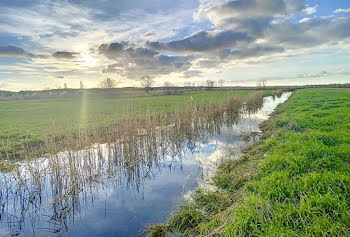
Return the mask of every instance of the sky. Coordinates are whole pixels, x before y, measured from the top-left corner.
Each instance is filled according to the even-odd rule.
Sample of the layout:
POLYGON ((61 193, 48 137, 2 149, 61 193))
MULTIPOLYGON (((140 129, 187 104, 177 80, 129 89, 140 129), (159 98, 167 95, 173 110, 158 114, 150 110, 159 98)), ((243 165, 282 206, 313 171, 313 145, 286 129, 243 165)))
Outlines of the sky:
POLYGON ((226 86, 255 86, 259 80, 265 80, 267 85, 294 85, 344 83, 350 83, 350 0, 344 0, 217 0, 49 0, 0 0, 0 90, 20 91, 62 87, 65 83, 71 88, 78 88, 81 80, 87 88, 96 87, 100 80, 109 77, 119 81, 118 87, 140 86, 140 78, 147 76, 154 78, 155 86, 162 86, 166 82, 181 86, 187 83, 203 86, 207 80, 219 81, 224 80, 226 86))

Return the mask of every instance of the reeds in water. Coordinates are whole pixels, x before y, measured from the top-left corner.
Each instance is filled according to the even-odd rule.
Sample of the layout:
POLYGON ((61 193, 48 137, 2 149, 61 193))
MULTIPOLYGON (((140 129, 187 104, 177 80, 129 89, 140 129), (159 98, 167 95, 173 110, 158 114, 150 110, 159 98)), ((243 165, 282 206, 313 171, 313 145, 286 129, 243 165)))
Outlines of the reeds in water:
MULTIPOLYGON (((196 146, 214 134, 219 134, 223 126, 229 128, 240 120, 242 112, 254 112, 263 105, 263 94, 257 93, 244 100, 237 97, 229 97, 224 101, 213 101, 204 105, 198 105, 191 101, 186 102, 184 106, 176 108, 174 113, 157 113, 148 111, 142 119, 129 109, 124 112, 129 114, 121 122, 114 124, 107 129, 91 130, 83 127, 75 132, 68 127, 65 134, 58 135, 54 127, 49 133, 39 150, 48 155, 32 160, 18 163, 6 172, 0 172, 0 205, 2 220, 9 223, 9 229, 15 233, 22 230, 25 217, 35 220, 37 214, 40 210, 47 214, 52 233, 66 230, 68 222, 74 219, 81 206, 81 201, 87 201, 86 197, 93 194, 94 187, 101 185, 107 180, 113 180, 117 185, 121 185, 138 190, 143 180, 154 176, 154 170, 165 159, 173 158, 180 159, 186 150, 194 150, 196 146), (70 148, 64 152, 59 152, 63 148, 70 148), (43 203, 43 200, 50 200, 50 203, 43 203), (102 145, 98 142, 107 142, 102 145), (76 150, 83 147, 87 148, 80 150, 76 150)), ((28 147, 28 158, 37 153, 28 147)))

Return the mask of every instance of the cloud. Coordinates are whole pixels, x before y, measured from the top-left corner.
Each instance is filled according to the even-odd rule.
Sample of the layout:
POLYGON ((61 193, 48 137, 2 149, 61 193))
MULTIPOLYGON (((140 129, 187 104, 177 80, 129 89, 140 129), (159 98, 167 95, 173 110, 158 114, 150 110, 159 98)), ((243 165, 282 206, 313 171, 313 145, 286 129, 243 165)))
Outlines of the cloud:
POLYGON ((299 19, 299 23, 303 23, 308 21, 312 19, 308 17, 306 17, 302 18, 300 21, 299 19))
POLYGON ((219 50, 224 48, 233 47, 238 47, 246 44, 252 41, 252 39, 246 33, 238 32, 228 30, 226 31, 211 31, 209 32, 205 31, 201 31, 194 34, 181 40, 177 40, 165 42, 147 42, 146 45, 151 48, 157 50, 166 50, 178 52, 204 52, 214 50, 219 50))
POLYGON ((275 17, 289 16, 289 15, 303 11, 306 7, 304 0, 237 0, 235 1, 230 1, 208 8, 200 8, 199 12, 196 13, 197 17, 199 16, 202 18, 208 18, 215 26, 220 27, 226 27, 233 28, 229 23, 233 21, 235 25, 239 21, 255 21, 259 19, 271 19, 275 17))
POLYGON ((218 65, 219 63, 215 58, 213 59, 205 59, 197 61, 195 65, 197 66, 195 67, 202 68, 212 68, 218 65))
POLYGON ((208 15, 209 19, 215 16, 226 17, 244 17, 246 18, 251 17, 255 18, 257 17, 286 15, 301 11, 305 8, 305 0, 237 0, 235 1, 229 1, 223 4, 218 5, 204 12, 203 13, 208 15))
POLYGON ((350 12, 350 8, 346 9, 338 8, 340 9, 338 9, 332 12, 335 13, 349 13, 350 12))
POLYGON ((149 37, 154 36, 157 34, 154 32, 148 32, 144 34, 144 37, 149 37))
POLYGON ((201 77, 203 73, 201 72, 203 71, 195 70, 189 70, 185 72, 184 72, 182 76, 184 78, 200 77, 201 77))
POLYGON ((19 57, 27 57, 29 55, 24 49, 14 46, 0 46, 0 56, 4 56, 19 57))
POLYGON ((272 44, 293 49, 301 49, 318 46, 329 43, 336 42, 343 40, 350 37, 350 18, 330 16, 332 17, 315 17, 299 21, 298 23, 294 23, 286 20, 280 23, 271 25, 265 32, 266 37, 265 40, 272 44))
POLYGON ((268 63, 272 60, 265 57, 269 57, 279 55, 279 57, 285 57, 286 50, 284 47, 274 46, 262 44, 252 44, 247 47, 243 47, 236 49, 231 49, 229 48, 221 50, 214 54, 202 55, 203 57, 198 59, 194 63, 193 68, 198 69, 224 69, 231 68, 237 65, 240 65, 256 63, 268 63), (203 58, 205 55, 206 58, 203 58))
POLYGON ((72 52, 62 51, 58 51, 56 52, 52 55, 54 58, 63 59, 71 59, 75 58, 78 54, 79 53, 72 52))
POLYGON ((328 16, 319 16, 315 14, 318 6, 306 5, 306 0, 222 0, 176 1, 166 0, 159 4, 159 0, 143 1, 136 5, 134 0, 121 0, 119 4, 112 4, 112 0, 104 0, 97 5, 94 0, 82 1, 78 0, 68 1, 59 1, 48 0, 29 3, 25 6, 20 6, 5 4, 0 9, 0 33, 8 38, 22 36, 19 46, 0 46, 0 56, 15 57, 25 57, 29 59, 10 59, 18 62, 19 69, 6 69, 5 73, 19 76, 19 74, 39 78, 51 78, 57 80, 61 75, 71 79, 73 75, 79 81, 83 74, 92 79, 101 77, 101 73, 114 73, 128 79, 137 79, 144 75, 155 77, 168 75, 171 80, 175 77, 186 78, 209 75, 216 70, 224 71, 233 67, 276 62, 303 55, 311 55, 313 51, 323 51, 328 53, 332 50, 344 51, 350 48, 350 24, 348 15, 349 9, 338 9, 328 16), (161 10, 155 7, 161 4, 161 10))
POLYGON ((100 45, 98 49, 98 53, 102 54, 108 58, 113 60, 140 59, 146 59, 151 58, 156 55, 160 53, 158 52, 147 48, 143 48, 139 47, 135 48, 133 47, 134 45, 128 42, 115 42, 117 43, 104 44, 100 45))
POLYGON ((79 54, 74 52, 58 51, 51 55, 36 55, 28 52, 22 48, 15 46, 10 46, 12 45, 8 46, 0 46, 0 56, 17 57, 28 57, 33 59, 37 58, 37 59, 41 58, 42 59, 48 59, 51 57, 58 59, 73 59, 79 54))
POLYGON ((19 5, 10 7, 5 5, 0 7, 0 32, 12 35, 23 35, 30 41, 46 49, 60 51, 73 51, 88 50, 92 44, 101 44, 105 42, 124 41, 132 39, 135 41, 145 40, 140 37, 147 33, 155 32, 151 39, 157 40, 168 37, 179 30, 190 26, 186 25, 191 21, 195 5, 196 0, 186 1, 181 0, 181 4, 168 0, 161 3, 157 0, 143 2, 133 3, 124 0, 115 4, 111 1, 107 0, 96 4, 96 1, 61 1, 47 0, 45 1, 33 1, 29 7, 19 5), (154 8, 164 5, 178 6, 178 11, 174 12, 170 9, 165 8, 160 11, 155 12, 154 8), (138 8, 141 5, 153 6, 150 10, 138 8), (182 8, 182 6, 187 6, 193 8, 182 8), (117 9, 125 9, 125 11, 120 11, 117 9), (124 8, 127 4, 130 7, 124 8), (162 32, 169 32, 165 34, 162 32))
MULTIPOLYGON (((200 53, 204 58, 196 63, 197 66, 209 67, 224 63, 230 60, 243 59, 262 56, 281 52, 285 51, 289 44, 282 42, 278 42, 277 31, 279 31, 278 27, 290 21, 290 16, 294 14, 311 14, 315 11, 317 6, 313 7, 306 6, 304 0, 236 0, 214 5, 205 3, 211 7, 200 7, 197 14, 208 18, 214 25, 218 29, 211 31, 201 31, 179 40, 175 40, 164 42, 146 42, 146 46, 156 50, 165 50, 180 53, 200 53), (273 43, 268 42, 272 38, 273 43)), ((294 25, 288 25, 293 29, 294 25)), ((300 31, 299 35, 303 34, 300 31)))
POLYGON ((3 82, 1 83, 0 84, 0 89, 4 89, 10 85, 9 83, 3 82))
POLYGON ((241 18, 231 17, 219 19, 220 18, 215 18, 215 24, 219 27, 227 29, 234 31, 246 32, 249 36, 256 38, 262 37, 265 29, 269 27, 273 19, 272 17, 264 16, 266 17, 250 18, 241 18))
POLYGON ((324 70, 318 73, 303 73, 298 75, 297 78, 317 78, 326 77, 333 74, 328 72, 324 70))
POLYGON ((317 12, 317 9, 318 5, 317 5, 313 7, 306 7, 303 11, 305 14, 310 15, 311 15, 317 12))
POLYGON ((229 60, 236 59, 243 59, 253 57, 258 57, 274 53, 281 53, 285 51, 285 48, 276 46, 255 45, 255 46, 247 48, 237 49, 234 50, 230 49, 222 50, 220 53, 220 58, 225 59, 231 59, 229 60))
POLYGON ((118 43, 103 44, 98 47, 98 52, 111 60, 115 61, 115 63, 108 65, 109 66, 101 71, 104 73, 114 73, 118 74, 122 77, 130 79, 138 79, 144 75, 148 75, 154 77, 165 75, 176 72, 179 73, 186 71, 192 66, 191 57, 183 56, 170 56, 161 54, 157 51, 141 47, 136 47, 128 42, 116 42, 118 43))
POLYGON ((294 14, 300 14, 308 12, 312 12, 314 8, 305 6, 305 0, 236 0, 234 1, 229 1, 206 8, 199 8, 199 10, 196 14, 197 17, 209 19, 218 29, 230 30, 234 31, 245 32, 250 36, 255 38, 259 38, 263 37, 264 32, 271 24, 271 23, 277 19, 282 19, 289 18, 294 14))
POLYGON ((38 34, 34 34, 32 37, 33 40, 36 41, 40 40, 40 36, 38 34))
MULTIPOLYGON (((303 50, 307 48, 330 44, 344 40, 350 37, 350 20, 348 17, 326 16, 303 17, 299 22, 293 21, 291 17, 294 13, 299 15, 297 16, 310 15, 316 12, 317 5, 312 7, 305 5, 305 1, 297 0, 236 0, 220 4, 201 10, 200 14, 206 17, 218 28, 226 30, 242 32, 252 39, 247 46, 241 47, 233 47, 222 50, 221 56, 228 52, 233 52, 238 53, 248 50, 250 55, 253 56, 254 51, 244 48, 252 48, 251 44, 263 42, 268 44, 272 47, 297 50, 303 50)), ((334 12, 347 12, 347 9, 339 9, 334 12)), ((261 53, 260 49, 256 57, 261 53)))

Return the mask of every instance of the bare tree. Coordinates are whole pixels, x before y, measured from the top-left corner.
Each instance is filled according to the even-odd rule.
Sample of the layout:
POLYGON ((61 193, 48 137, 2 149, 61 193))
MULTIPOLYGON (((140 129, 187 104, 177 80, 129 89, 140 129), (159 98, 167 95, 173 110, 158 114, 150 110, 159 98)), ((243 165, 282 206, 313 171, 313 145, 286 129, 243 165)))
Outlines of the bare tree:
POLYGON ((107 78, 103 79, 101 82, 100 80, 99 87, 102 88, 115 88, 117 86, 118 82, 115 80, 111 78, 107 78))
POLYGON ((215 82, 211 80, 207 80, 206 83, 206 87, 214 87, 215 83, 215 82))
POLYGON ((261 86, 261 81, 260 80, 258 81, 257 82, 256 84, 259 89, 261 86))
POLYGON ((257 87, 261 88, 265 88, 267 83, 266 80, 260 80, 258 81, 257 82, 257 87))
POLYGON ((80 89, 84 89, 84 85, 82 81, 80 81, 80 89))
POLYGON ((164 81, 164 87, 167 88, 174 87, 174 85, 170 82, 166 81, 165 83, 164 81))
POLYGON ((149 76, 143 76, 141 79, 141 86, 144 88, 145 92, 149 94, 150 89, 151 90, 154 83, 154 79, 149 76))
POLYGON ((223 79, 220 79, 218 82, 219 86, 222 87, 223 87, 223 86, 225 82, 223 79))
POLYGON ((184 85, 184 87, 191 87, 191 82, 185 82, 184 85))
POLYGON ((164 82, 165 94, 168 95, 175 94, 177 90, 177 88, 175 88, 174 84, 173 84, 170 82, 164 82))

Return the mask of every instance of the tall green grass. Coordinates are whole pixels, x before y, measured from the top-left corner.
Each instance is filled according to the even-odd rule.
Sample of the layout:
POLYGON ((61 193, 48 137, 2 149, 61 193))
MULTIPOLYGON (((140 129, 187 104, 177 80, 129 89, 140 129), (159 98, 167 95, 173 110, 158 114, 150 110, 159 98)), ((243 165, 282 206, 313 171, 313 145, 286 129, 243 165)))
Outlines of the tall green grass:
POLYGON ((350 89, 308 89, 297 91, 286 103, 279 107, 273 117, 261 126, 264 133, 264 139, 248 149, 242 159, 225 162, 219 168, 213 180, 220 193, 205 192, 208 199, 195 200, 182 208, 171 217, 166 227, 168 232, 178 232, 184 235, 203 236, 350 236, 350 89), (225 209, 220 208, 216 209, 210 208, 211 212, 205 211, 216 202, 220 207, 220 202, 216 201, 217 196, 226 197, 229 203, 225 203, 225 209), (179 223, 190 223, 185 226, 179 223), (191 219, 193 215, 195 222, 191 219))

